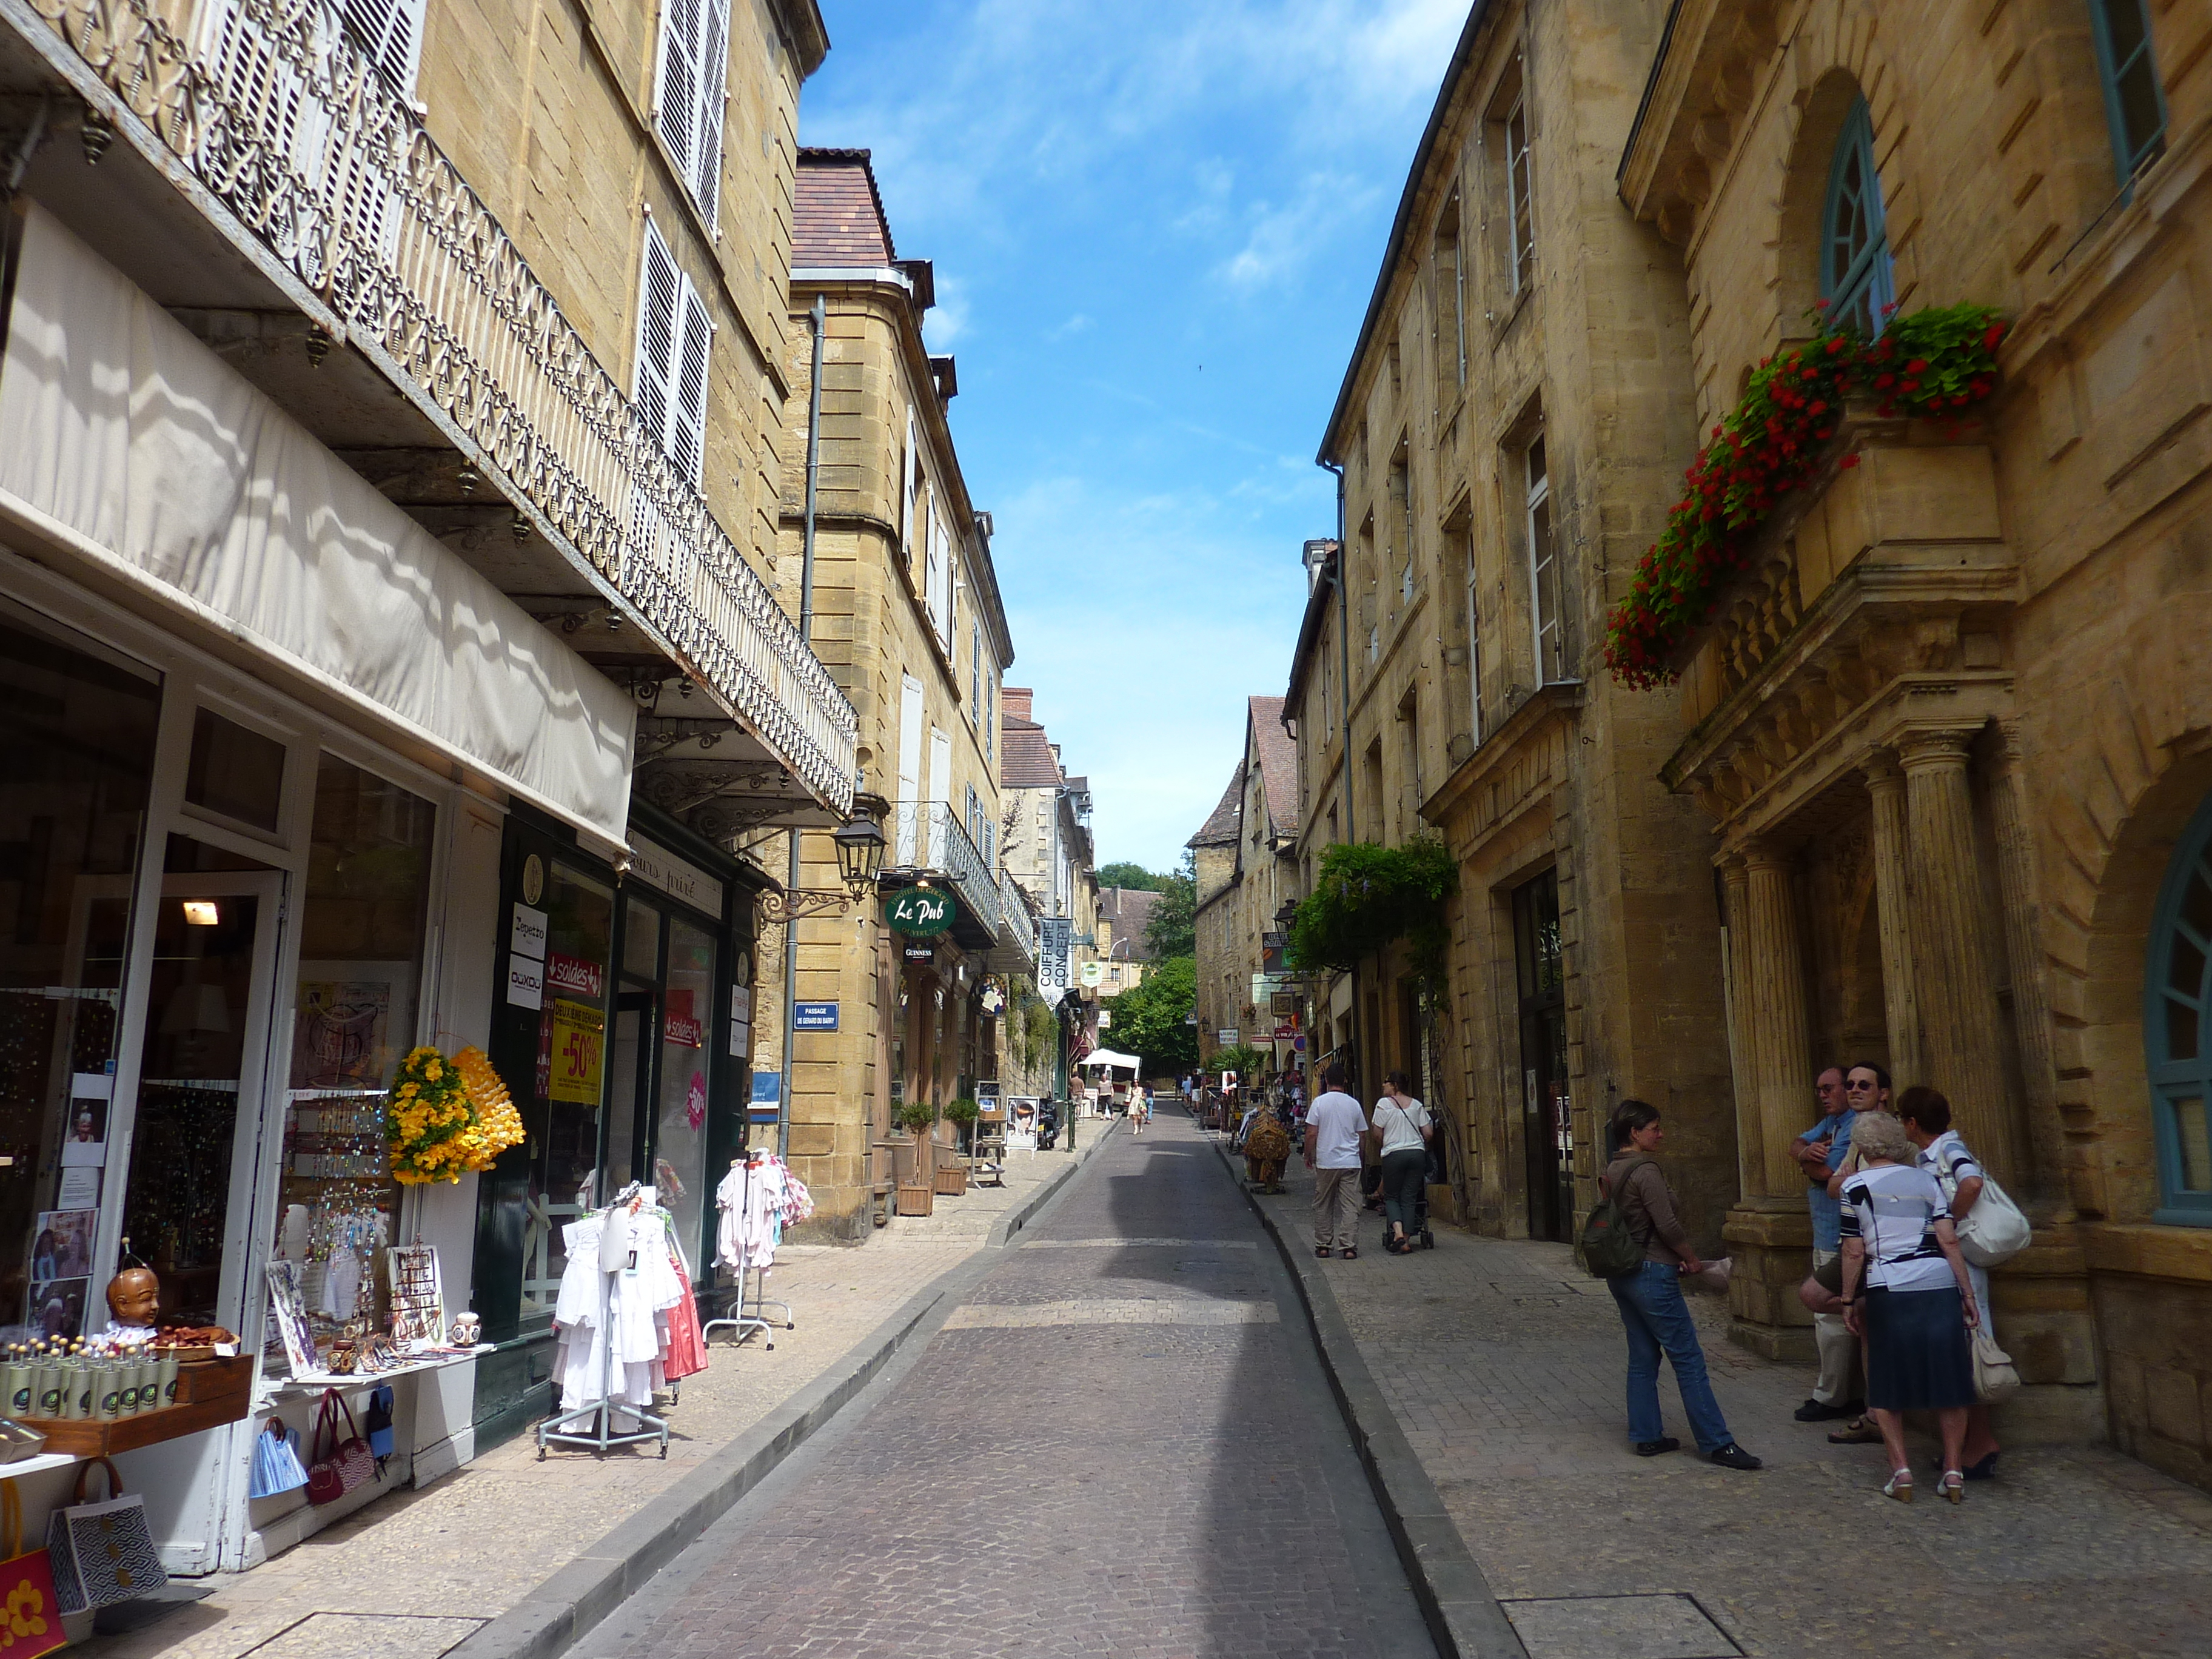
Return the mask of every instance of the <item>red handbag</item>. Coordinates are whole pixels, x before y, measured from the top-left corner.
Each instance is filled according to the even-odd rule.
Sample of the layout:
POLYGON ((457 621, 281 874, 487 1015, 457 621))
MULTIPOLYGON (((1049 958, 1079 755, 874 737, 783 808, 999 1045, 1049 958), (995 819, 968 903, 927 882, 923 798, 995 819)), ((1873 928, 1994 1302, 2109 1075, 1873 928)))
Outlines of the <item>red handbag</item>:
POLYGON ((374 1461, 368 1443, 360 1436, 349 1407, 337 1389, 326 1389, 319 1406, 311 1446, 313 1458, 308 1472, 307 1494, 313 1504, 325 1504, 337 1501, 372 1478, 374 1461), (339 1414, 343 1413, 348 1437, 341 1441, 338 1437, 339 1414), (325 1432, 329 1436, 330 1451, 325 1452, 325 1432))
POLYGON ((27 1552, 22 1549, 22 1514, 15 1481, 0 1481, 0 1644, 3 1644, 9 1659, 38 1659, 67 1644, 60 1620, 49 1552, 44 1548, 27 1552))

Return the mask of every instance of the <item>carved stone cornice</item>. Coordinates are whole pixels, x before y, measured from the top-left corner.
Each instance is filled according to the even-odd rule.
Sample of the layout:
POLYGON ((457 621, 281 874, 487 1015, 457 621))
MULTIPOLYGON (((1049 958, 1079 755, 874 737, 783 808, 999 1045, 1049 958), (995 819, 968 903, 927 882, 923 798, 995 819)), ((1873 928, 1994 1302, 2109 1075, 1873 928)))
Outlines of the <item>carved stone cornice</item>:
POLYGON ((1419 808, 1419 816, 1427 823, 1442 828, 1449 816, 1484 783, 1494 779, 1555 722, 1574 720, 1585 701, 1585 687, 1580 681, 1554 683, 1540 688, 1516 707, 1419 808))

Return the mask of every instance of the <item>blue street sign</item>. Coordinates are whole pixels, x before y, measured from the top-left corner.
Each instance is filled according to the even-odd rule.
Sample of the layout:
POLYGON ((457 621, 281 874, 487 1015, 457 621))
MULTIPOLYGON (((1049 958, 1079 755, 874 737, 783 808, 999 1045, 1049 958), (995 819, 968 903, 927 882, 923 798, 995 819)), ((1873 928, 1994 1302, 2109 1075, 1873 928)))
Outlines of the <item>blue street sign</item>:
POLYGON ((751 1097, 748 1115, 752 1123, 775 1122, 778 1117, 781 1078, 777 1072, 755 1073, 751 1079, 751 1097))
POLYGON ((839 1004, 835 1001, 821 1002, 799 1002, 794 1006, 794 1029, 802 1031, 836 1031, 839 1028, 839 1004))

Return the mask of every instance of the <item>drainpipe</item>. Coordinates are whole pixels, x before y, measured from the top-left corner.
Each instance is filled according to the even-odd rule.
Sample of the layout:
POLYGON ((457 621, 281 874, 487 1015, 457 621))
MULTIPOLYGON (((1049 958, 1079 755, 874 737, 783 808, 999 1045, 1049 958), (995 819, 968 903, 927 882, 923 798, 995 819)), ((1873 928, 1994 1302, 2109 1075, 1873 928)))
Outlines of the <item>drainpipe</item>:
MULTIPOLYGON (((823 295, 816 295, 811 312, 811 360, 801 580, 799 631, 802 641, 811 651, 816 533, 816 516, 826 309, 823 295)), ((786 1000, 782 1068, 778 1103, 777 1156, 787 1157, 793 1072, 798 955, 797 918, 786 921, 785 973, 786 1000)), ((788 833, 787 894, 797 891, 801 881, 801 830, 795 826, 788 833)))
MULTIPOLYGON (((1340 704, 1344 746, 1341 780, 1346 842, 1357 842, 1352 783, 1353 760, 1349 707, 1349 629, 1347 584, 1345 578, 1347 555, 1346 482, 1345 467, 1323 461, 1318 464, 1334 475, 1336 482, 1337 552, 1332 564, 1330 578, 1337 591, 1340 617, 1340 704)), ((1349 971, 1354 1073, 1360 1073, 1359 1060, 1364 1049, 1358 969, 1356 965, 1349 971)), ((1364 1090, 1369 1084, 1363 1073, 1357 1078, 1358 1086, 1364 1090)))

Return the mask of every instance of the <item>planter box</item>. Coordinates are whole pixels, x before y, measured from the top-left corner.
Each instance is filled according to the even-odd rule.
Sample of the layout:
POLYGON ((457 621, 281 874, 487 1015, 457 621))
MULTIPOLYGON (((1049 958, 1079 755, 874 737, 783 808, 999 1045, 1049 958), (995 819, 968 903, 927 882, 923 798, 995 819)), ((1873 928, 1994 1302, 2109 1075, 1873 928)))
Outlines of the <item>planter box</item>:
POLYGON ((964 1164, 954 1164, 940 1167, 935 1172, 934 1193, 939 1195, 957 1196, 965 1194, 968 1173, 964 1164))
POLYGON ((924 1217, 931 1215, 933 1211, 934 1188, 927 1185, 916 1186, 900 1185, 896 1190, 896 1213, 901 1216, 924 1217))

